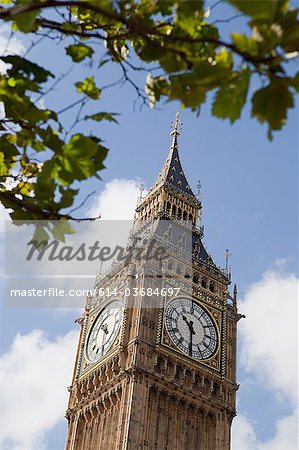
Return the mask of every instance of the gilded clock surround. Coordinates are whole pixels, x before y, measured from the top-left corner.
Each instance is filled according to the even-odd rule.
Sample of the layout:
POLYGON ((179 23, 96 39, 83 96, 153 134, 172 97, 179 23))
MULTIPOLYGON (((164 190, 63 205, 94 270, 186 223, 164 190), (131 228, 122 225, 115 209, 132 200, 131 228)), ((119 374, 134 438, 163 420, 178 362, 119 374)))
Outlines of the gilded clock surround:
MULTIPOLYGON (((122 313, 122 301, 116 298, 112 298, 105 303, 100 310, 97 315, 93 315, 90 321, 87 338, 84 351, 84 356, 86 361, 91 364, 96 363, 108 354, 115 344, 121 325, 122 313), (106 319, 105 318, 105 313, 110 311, 112 304, 120 305, 119 311, 115 316, 116 321, 112 330, 112 341, 109 343, 109 338, 106 342, 103 338, 102 345, 103 349, 102 354, 102 356, 100 355, 93 360, 92 360, 90 355, 87 353, 91 353, 89 346, 89 342, 95 332, 95 327, 103 314, 104 314, 103 321, 106 320, 114 314, 107 315, 106 319), (109 344, 107 350, 104 349, 107 344, 109 344), (117 329, 114 329, 116 325, 117 329)), ((104 323, 98 330, 94 340, 98 340, 99 329, 106 325, 106 328, 103 328, 103 337, 109 333, 109 329, 108 325, 104 323)))
POLYGON ((156 450, 231 450, 230 433, 232 421, 236 413, 236 354, 237 322, 240 317, 237 312, 237 290, 235 286, 233 295, 229 294, 230 276, 228 272, 217 267, 203 245, 203 226, 197 226, 197 217, 202 205, 200 199, 194 195, 182 169, 178 151, 179 122, 177 116, 172 133, 173 139, 167 159, 156 181, 146 197, 140 196, 135 215, 135 223, 166 220, 171 224, 180 224, 183 230, 192 234, 192 253, 187 259, 183 241, 173 236, 171 247, 173 251, 162 265, 154 261, 142 264, 121 262, 112 268, 109 273, 97 278, 96 287, 116 289, 121 293, 126 288, 164 288, 168 286, 180 288, 179 297, 191 298, 213 317, 218 335, 218 351, 208 360, 198 360, 179 351, 168 337, 164 317, 164 307, 173 297, 162 297, 151 307, 147 307, 143 297, 128 298, 118 295, 124 306, 122 322, 112 346, 104 357, 92 364, 86 360, 84 350, 92 324, 109 299, 96 295, 88 298, 85 311, 79 322, 81 330, 73 379, 69 389, 70 397, 66 416, 68 420, 68 433, 65 450, 134 450, 139 449, 156 450))
MULTIPOLYGON (((222 337, 221 335, 223 323, 223 319, 221 311, 217 309, 210 306, 205 305, 194 298, 193 300, 212 317, 214 322, 218 340, 217 343, 217 348, 213 355, 209 358, 205 359, 201 359, 195 358, 188 356, 176 346, 169 335, 166 324, 165 319, 165 309, 170 302, 176 299, 176 297, 172 297, 167 303, 163 311, 163 324, 161 336, 161 345, 162 345, 181 355, 186 358, 186 356, 196 364, 200 363, 212 368, 214 370, 221 371, 221 347, 222 337)), ((181 295, 180 294, 179 298, 185 297, 184 298, 192 300, 193 298, 181 295)))
POLYGON ((95 361, 90 360, 87 355, 87 348, 89 336, 91 332, 95 322, 100 315, 110 303, 111 303, 120 299, 117 297, 113 297, 109 298, 103 298, 101 304, 90 314, 86 314, 84 330, 83 345, 81 349, 78 365, 78 378, 81 378, 85 376, 91 371, 95 369, 99 364, 102 364, 114 354, 118 350, 118 346, 120 341, 121 331, 123 324, 124 316, 124 312, 122 312, 121 322, 116 335, 111 345, 106 353, 102 357, 95 361))

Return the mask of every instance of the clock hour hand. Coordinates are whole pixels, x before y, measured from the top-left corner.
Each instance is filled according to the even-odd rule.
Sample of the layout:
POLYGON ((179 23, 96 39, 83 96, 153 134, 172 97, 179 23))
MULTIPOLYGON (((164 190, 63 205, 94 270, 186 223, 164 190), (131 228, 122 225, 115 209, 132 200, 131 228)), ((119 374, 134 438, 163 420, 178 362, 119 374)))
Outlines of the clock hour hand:
POLYGON ((193 336, 195 333, 193 326, 193 321, 190 321, 188 324, 190 333, 190 337, 189 350, 189 356, 191 356, 192 358, 193 342, 193 336))
POLYGON ((101 329, 102 329, 107 336, 108 333, 108 328, 107 324, 102 324, 100 328, 101 329))
POLYGON ((107 336, 109 332, 108 328, 108 324, 106 323, 102 323, 101 327, 100 327, 103 332, 104 332, 102 342, 102 356, 103 356, 105 348, 106 339, 106 335, 107 336))
POLYGON ((187 316, 182 316, 183 319, 187 324, 190 331, 191 335, 194 335, 195 333, 193 326, 193 321, 190 320, 189 322, 187 318, 185 317, 187 316))

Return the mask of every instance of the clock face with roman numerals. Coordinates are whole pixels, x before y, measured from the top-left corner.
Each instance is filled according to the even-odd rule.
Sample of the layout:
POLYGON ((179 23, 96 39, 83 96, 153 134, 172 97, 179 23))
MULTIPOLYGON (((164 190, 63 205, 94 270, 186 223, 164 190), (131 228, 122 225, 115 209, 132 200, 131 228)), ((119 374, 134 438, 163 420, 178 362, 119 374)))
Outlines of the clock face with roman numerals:
POLYGON ((207 311, 196 302, 191 299, 185 298, 176 298, 168 303, 165 310, 165 320, 167 331, 174 345, 182 352, 190 357, 200 360, 205 360, 211 358, 217 352, 218 346, 218 335, 216 326, 213 319, 207 311))
POLYGON ((116 337, 120 327, 122 315, 122 302, 118 300, 113 300, 99 313, 92 326, 88 338, 86 348, 86 357, 91 362, 95 362, 102 358, 108 351, 111 347, 116 337))

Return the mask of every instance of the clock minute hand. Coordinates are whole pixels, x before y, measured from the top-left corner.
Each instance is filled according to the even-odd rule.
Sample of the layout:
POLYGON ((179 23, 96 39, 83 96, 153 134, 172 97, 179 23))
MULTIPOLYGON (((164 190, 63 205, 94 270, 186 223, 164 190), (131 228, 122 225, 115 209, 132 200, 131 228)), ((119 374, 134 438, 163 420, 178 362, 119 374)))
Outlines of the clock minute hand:
POLYGON ((195 332, 193 326, 193 321, 190 320, 189 322, 186 317, 187 316, 183 316, 183 320, 187 323, 190 333, 189 353, 189 356, 192 356, 193 340, 192 336, 196 333, 195 332))
POLYGON ((104 353, 104 347, 106 340, 106 336, 108 333, 108 328, 107 324, 103 324, 102 323, 101 328, 104 332, 102 342, 102 357, 104 353))
POLYGON ((183 315, 182 317, 183 319, 187 324, 190 329, 190 325, 186 317, 186 316, 183 315))

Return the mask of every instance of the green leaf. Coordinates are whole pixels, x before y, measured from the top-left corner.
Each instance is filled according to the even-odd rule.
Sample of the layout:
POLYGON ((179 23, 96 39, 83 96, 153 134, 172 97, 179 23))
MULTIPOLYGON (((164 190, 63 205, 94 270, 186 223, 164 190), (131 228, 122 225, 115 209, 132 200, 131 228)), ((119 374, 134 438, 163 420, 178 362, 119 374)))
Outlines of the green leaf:
POLYGON ((19 110, 21 111, 20 112, 19 117, 21 118, 23 114, 29 122, 30 122, 34 125, 38 124, 38 123, 42 122, 44 123, 48 121, 50 112, 47 110, 37 108, 33 103, 29 102, 28 101, 28 105, 19 110))
POLYGON ((288 10, 289 0, 260 0, 256 1, 248 0, 226 0, 242 12, 247 15, 251 17, 255 20, 264 21, 270 24, 277 20, 288 10))
POLYGON ((12 143, 13 139, 15 142, 15 139, 13 135, 9 134, 3 134, 0 138, 0 151, 4 153, 6 158, 11 159, 17 155, 19 154, 17 147, 12 143))
POLYGON ((147 41, 143 41, 142 39, 135 39, 133 42, 134 49, 139 58, 144 61, 147 62, 157 61, 165 55, 165 53, 163 49, 158 41, 153 45, 147 43, 147 41))
POLYGON ((94 52, 94 50, 90 47, 84 44, 78 44, 74 45, 69 45, 66 49, 66 53, 71 57, 74 62, 80 62, 86 58, 87 57, 91 58, 94 52))
POLYGON ((95 114, 87 116, 84 117, 84 120, 93 120, 99 122, 105 120, 112 122, 118 123, 114 116, 118 116, 120 114, 116 113, 110 113, 104 112, 100 112, 95 114))
POLYGON ((34 187, 34 184, 29 182, 20 181, 16 187, 14 188, 16 193, 19 194, 27 196, 31 195, 32 192, 34 187))
POLYGON ((3 175, 8 175, 10 169, 15 165, 16 161, 16 156, 19 155, 19 151, 18 151, 17 147, 10 142, 10 138, 12 135, 7 134, 3 134, 0 138, 0 159, 1 157, 0 166, 0 176, 3 175))
POLYGON ((166 72, 170 73, 173 72, 177 72, 187 68, 187 66, 186 62, 182 59, 180 55, 175 53, 175 54, 166 53, 165 56, 161 57, 159 62, 166 72))
POLYGON ((243 107, 246 102, 251 72, 248 68, 232 78, 231 82, 224 86, 219 89, 216 94, 214 100, 212 107, 212 113, 213 115, 222 119, 229 119, 232 124, 240 117, 241 113, 243 107))
POLYGON ((267 122, 269 126, 269 138, 272 138, 271 130, 278 130, 282 128, 286 121, 287 115, 287 110, 294 107, 294 101, 293 96, 284 80, 275 80, 266 87, 259 90, 255 93, 252 99, 252 116, 257 118, 258 121, 262 123, 267 122))
POLYGON ((64 188, 63 186, 59 186, 59 191, 61 195, 61 197, 59 203, 59 208, 66 208, 72 206, 75 196, 78 194, 79 190, 79 189, 64 188))
POLYGON ((146 80, 145 91, 147 95, 149 100, 149 104, 152 109, 155 106, 156 102, 160 100, 161 96, 167 94, 165 93, 169 91, 169 86, 166 80, 163 76, 159 76, 154 78, 151 73, 148 73, 146 80))
POLYGON ((73 228, 68 220, 58 220, 53 222, 54 224, 53 228, 51 229, 54 239, 56 239, 60 241, 65 242, 65 235, 67 234, 71 234, 75 232, 74 228, 73 228))
POLYGON ((44 145, 49 148, 55 152, 58 152, 62 150, 64 143, 60 138, 57 132, 53 130, 49 125, 46 129, 41 128, 37 127, 37 133, 40 137, 41 138, 44 145))
POLYGON ((206 61, 201 61, 195 65, 194 70, 194 78, 193 83, 199 85, 206 86, 206 88, 211 89, 219 86, 219 84, 224 82, 227 77, 231 75, 231 71, 230 68, 226 67, 219 63, 214 65, 206 61))
POLYGON ((195 0, 186 0, 176 3, 177 7, 176 14, 177 12, 177 22, 180 28, 191 35, 195 33, 199 24, 200 24, 204 17, 203 1, 201 0, 193 1, 195 0))
POLYGON ((49 234, 45 231, 46 225, 43 225, 42 222, 40 223, 36 223, 36 227, 32 238, 31 242, 27 243, 30 245, 34 240, 37 244, 37 245, 43 242, 44 241, 48 242, 49 238, 49 234))
POLYGON ((75 85, 79 93, 83 93, 89 97, 93 99, 99 99, 101 93, 101 89, 97 88, 94 81, 94 77, 93 76, 91 77, 87 77, 84 81, 80 82, 76 82, 75 85))
POLYGON ((7 71, 10 77, 14 77, 16 78, 23 77, 25 74, 30 80, 33 75, 33 80, 38 83, 42 83, 47 81, 49 77, 55 77, 51 72, 28 60, 24 58, 17 55, 9 55, 7 56, 0 56, 0 59, 6 63, 12 65, 12 68, 7 71))
POLYGON ((231 69, 233 66, 233 57, 232 52, 230 52, 224 47, 216 54, 215 58, 215 62, 216 61, 218 65, 231 69))
POLYGON ((34 27, 35 23, 35 19, 38 14, 39 14, 40 10, 36 10, 32 11, 16 15, 14 20, 19 30, 25 33, 28 33, 32 31, 34 27))
POLYGON ((53 176, 53 171, 54 161, 50 160, 45 162, 43 166, 41 171, 37 174, 37 180, 35 188, 35 197, 44 204, 51 205, 55 205, 54 200, 55 192, 57 184, 53 176))
POLYGON ((8 174, 8 169, 5 161, 5 157, 4 153, 0 152, 0 176, 3 176, 8 174))
POLYGON ((208 86, 204 86, 195 74, 184 74, 176 76, 171 76, 170 81, 169 96, 172 101, 176 99, 181 101, 184 107, 190 107, 193 111, 199 107, 201 103, 205 102, 207 90, 210 88, 208 86))
POLYGON ((96 139, 92 137, 87 137, 81 134, 75 134, 64 147, 62 153, 59 157, 60 168, 58 174, 60 179, 64 182, 69 184, 75 180, 83 180, 92 176, 96 175, 96 172, 104 168, 103 161, 106 157, 107 153, 107 149, 98 143, 96 139))
POLYGON ((285 20, 280 23, 283 29, 282 41, 282 45, 285 50, 289 53, 299 51, 299 22, 297 19, 297 15, 295 10, 288 14, 285 18, 285 20))
POLYGON ((258 45, 256 41, 251 37, 246 36, 246 35, 235 33, 231 33, 231 37, 233 42, 237 48, 243 52, 249 53, 250 54, 254 56, 258 55, 258 45))

